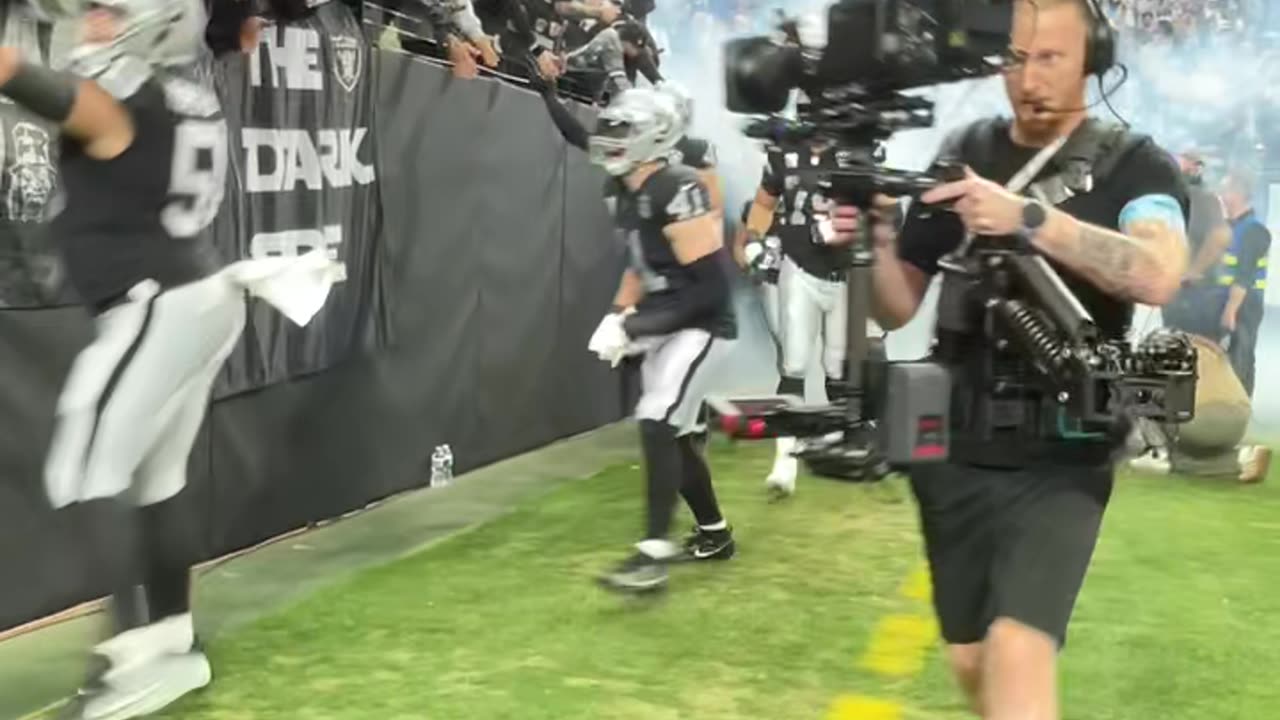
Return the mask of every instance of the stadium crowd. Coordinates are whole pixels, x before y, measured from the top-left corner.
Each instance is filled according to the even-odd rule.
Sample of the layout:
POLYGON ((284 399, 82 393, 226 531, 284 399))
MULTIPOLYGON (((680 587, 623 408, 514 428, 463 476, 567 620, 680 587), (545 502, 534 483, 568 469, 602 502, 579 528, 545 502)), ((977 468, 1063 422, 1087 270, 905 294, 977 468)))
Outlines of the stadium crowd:
POLYGON ((1256 0, 1104 0, 1106 10, 1121 32, 1139 41, 1171 40, 1175 42, 1196 41, 1208 41, 1221 34, 1239 34, 1249 29, 1246 18, 1257 15, 1262 3, 1256 0))

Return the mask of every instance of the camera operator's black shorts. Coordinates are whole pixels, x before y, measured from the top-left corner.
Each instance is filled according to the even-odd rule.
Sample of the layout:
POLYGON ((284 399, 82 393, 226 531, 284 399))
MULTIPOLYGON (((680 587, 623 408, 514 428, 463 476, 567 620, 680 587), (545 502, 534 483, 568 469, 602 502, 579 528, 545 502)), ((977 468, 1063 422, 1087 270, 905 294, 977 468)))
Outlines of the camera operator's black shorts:
POLYGON ((1046 632, 1064 645, 1068 623, 1097 540, 1114 479, 1111 466, 1041 466, 1019 470, 997 470, 949 464, 912 468, 911 482, 918 504, 933 585, 934 603, 944 639, 952 645, 981 642, 995 619, 1005 617, 1046 632))

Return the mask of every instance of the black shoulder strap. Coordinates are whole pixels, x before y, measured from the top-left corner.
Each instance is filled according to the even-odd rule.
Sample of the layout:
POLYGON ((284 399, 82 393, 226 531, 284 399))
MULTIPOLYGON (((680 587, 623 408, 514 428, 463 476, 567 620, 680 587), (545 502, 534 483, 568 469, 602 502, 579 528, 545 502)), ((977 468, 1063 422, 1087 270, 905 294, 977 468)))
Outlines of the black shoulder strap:
POLYGON ((1075 131, 1051 161, 1050 165, 1056 172, 1029 185, 1026 191, 1047 203, 1056 205, 1075 195, 1087 193, 1108 177, 1120 160, 1142 137, 1131 134, 1123 125, 1088 119, 1075 131))
POLYGON ((964 162, 968 159, 978 157, 989 157, 994 150, 994 141, 1006 121, 1001 117, 979 120, 957 129, 946 137, 938 153, 938 159, 956 162, 964 162))
POLYGON ((1093 171, 1095 179, 1100 180, 1107 178, 1120 162, 1131 151, 1144 142, 1149 141, 1149 136, 1131 132, 1121 125, 1114 125, 1110 136, 1106 144, 1102 147, 1093 171))

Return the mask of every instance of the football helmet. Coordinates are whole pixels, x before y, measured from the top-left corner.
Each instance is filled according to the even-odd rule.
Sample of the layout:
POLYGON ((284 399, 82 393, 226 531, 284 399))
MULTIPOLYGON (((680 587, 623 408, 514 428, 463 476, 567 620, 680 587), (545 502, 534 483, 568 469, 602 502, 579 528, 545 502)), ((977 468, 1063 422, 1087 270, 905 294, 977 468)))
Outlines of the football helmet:
POLYGON ((670 81, 664 81, 657 86, 658 91, 668 96, 675 105, 680 115, 682 123, 686 129, 692 126, 694 107, 694 101, 692 97, 684 87, 670 81))
POLYGON ((680 112, 668 96, 650 88, 632 88, 623 92, 598 115, 596 129, 589 139, 590 160, 615 176, 625 175, 640 164, 668 157, 683 134, 680 112))
POLYGON ((68 68, 81 76, 94 79, 109 92, 118 97, 126 97, 134 92, 156 69, 188 65, 200 58, 207 17, 202 0, 82 0, 81 11, 106 10, 116 15, 118 27, 114 39, 103 42, 82 42, 70 52, 68 68))

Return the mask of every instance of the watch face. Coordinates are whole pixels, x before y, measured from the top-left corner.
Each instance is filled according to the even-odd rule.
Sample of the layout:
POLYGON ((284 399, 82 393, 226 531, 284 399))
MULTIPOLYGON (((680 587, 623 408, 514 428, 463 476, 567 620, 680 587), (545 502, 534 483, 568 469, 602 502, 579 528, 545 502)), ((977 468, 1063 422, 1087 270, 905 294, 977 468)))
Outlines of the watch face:
POLYGON ((1046 212, 1044 208, 1040 203, 1033 201, 1028 201, 1023 208, 1023 226, 1029 229, 1037 229, 1046 221, 1046 212))

